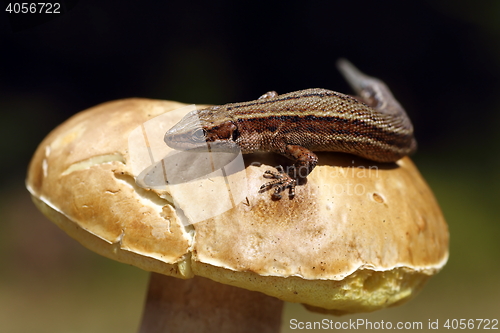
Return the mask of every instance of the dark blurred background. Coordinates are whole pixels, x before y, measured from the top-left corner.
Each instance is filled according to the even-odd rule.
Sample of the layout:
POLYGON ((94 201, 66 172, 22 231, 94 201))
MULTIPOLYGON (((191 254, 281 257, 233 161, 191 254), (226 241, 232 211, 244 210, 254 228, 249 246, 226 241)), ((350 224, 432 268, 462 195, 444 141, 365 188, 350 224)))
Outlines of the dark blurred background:
MULTIPOLYGON (((451 235, 451 254, 448 264, 442 272, 432 279, 417 298, 403 306, 374 313, 343 317, 338 320, 363 318, 374 321, 419 321, 455 319, 500 319, 500 230, 499 177, 500 106, 500 1, 429 1, 290 1, 286 2, 188 1, 81 1, 62 1, 65 13, 49 21, 37 24, 36 18, 8 16, 5 11, 8 1, 0 2, 0 183, 0 332, 135 332, 140 318, 147 281, 147 272, 99 257, 76 243, 36 211, 23 184, 27 165, 39 142, 57 125, 79 111, 110 100, 131 97, 175 100, 190 103, 225 103, 254 99, 270 89, 282 93, 314 87, 351 92, 335 68, 335 60, 346 57, 366 73, 384 80, 413 119, 420 150, 413 158, 434 191, 448 221, 451 235)), ((283 332, 288 332, 290 317, 303 321, 331 317, 310 314, 297 305, 287 305, 283 332)))

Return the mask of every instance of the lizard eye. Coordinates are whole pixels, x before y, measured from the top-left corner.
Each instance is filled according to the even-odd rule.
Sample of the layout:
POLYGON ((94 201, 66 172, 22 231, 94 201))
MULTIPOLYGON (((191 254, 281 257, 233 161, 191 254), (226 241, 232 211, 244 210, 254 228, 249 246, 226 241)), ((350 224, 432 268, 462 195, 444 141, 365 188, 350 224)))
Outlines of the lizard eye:
POLYGON ((196 130, 192 133, 192 140, 198 142, 202 142, 206 141, 206 131, 202 128, 200 128, 196 130))

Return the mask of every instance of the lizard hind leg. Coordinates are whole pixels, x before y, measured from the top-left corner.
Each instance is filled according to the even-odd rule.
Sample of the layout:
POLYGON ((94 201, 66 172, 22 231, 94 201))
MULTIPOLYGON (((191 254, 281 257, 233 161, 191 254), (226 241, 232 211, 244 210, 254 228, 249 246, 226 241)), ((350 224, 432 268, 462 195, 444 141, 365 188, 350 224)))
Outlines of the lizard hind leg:
POLYGON ((264 178, 275 179, 271 181, 266 183, 261 186, 259 192, 261 193, 269 189, 274 188, 274 192, 272 196, 273 200, 277 200, 281 199, 281 193, 288 188, 289 190, 289 198, 292 199, 295 195, 295 187, 297 183, 296 179, 289 176, 284 170, 282 166, 278 166, 277 171, 273 171, 267 170, 264 174, 264 178))
POLYGON ((275 201, 281 198, 281 192, 285 191, 288 187, 289 191, 289 198, 292 199, 295 195, 295 188, 298 182, 306 179, 307 177, 317 164, 318 158, 313 152, 306 148, 298 145, 286 145, 279 153, 295 161, 294 165, 285 172, 282 166, 276 167, 277 171, 265 171, 264 176, 266 178, 274 179, 273 180, 262 185, 259 192, 262 192, 268 189, 275 188, 272 197, 275 201))

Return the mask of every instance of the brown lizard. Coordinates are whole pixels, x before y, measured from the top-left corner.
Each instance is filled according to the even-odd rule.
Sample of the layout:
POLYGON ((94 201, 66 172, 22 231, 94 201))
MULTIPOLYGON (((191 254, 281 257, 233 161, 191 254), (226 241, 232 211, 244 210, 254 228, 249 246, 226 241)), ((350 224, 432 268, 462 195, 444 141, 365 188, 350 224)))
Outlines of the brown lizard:
POLYGON ((169 147, 180 150, 194 150, 201 145, 206 149, 208 143, 211 150, 232 150, 238 147, 243 154, 259 152, 274 152, 285 156, 294 161, 294 165, 285 171, 281 166, 277 168, 278 172, 266 171, 264 176, 273 180, 261 186, 261 191, 275 187, 273 198, 280 199, 282 192, 289 187, 289 197, 293 198, 297 182, 307 177, 317 164, 318 158, 312 151, 326 151, 350 153, 376 162, 394 162, 416 150, 416 141, 413 135, 413 127, 403 108, 394 98, 385 84, 379 80, 361 73, 348 60, 339 60, 338 67, 359 96, 357 98, 337 92, 319 88, 303 90, 280 95, 275 92, 268 92, 256 100, 246 102, 226 104, 193 111, 188 114, 165 134, 165 141, 169 147))

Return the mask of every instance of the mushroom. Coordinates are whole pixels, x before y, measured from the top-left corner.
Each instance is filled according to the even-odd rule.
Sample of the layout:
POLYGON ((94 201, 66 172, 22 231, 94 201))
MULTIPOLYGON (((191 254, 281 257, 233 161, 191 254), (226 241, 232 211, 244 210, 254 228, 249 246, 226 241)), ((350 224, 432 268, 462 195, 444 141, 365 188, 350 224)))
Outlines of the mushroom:
MULTIPOLYGON (((269 193, 259 193, 264 171, 284 161, 272 154, 245 155, 245 167, 226 176, 244 175, 247 188, 243 200, 234 202, 231 209, 194 223, 186 212, 190 209, 201 210, 212 206, 225 195, 214 192, 193 200, 186 191, 174 192, 167 189, 146 189, 137 185, 138 170, 134 170, 128 140, 130 133, 149 120, 161 115, 166 118, 164 126, 172 126, 178 119, 169 120, 170 111, 186 106, 176 102, 141 99, 124 99, 103 104, 77 114, 51 132, 36 150, 28 171, 27 186, 37 207, 51 220, 72 237, 88 248, 104 256, 152 272, 140 332, 183 332, 188 331, 209 332, 279 332, 283 301, 303 303, 310 310, 337 315, 372 311, 403 303, 413 297, 431 276, 443 267, 448 257, 448 228, 439 207, 431 191, 410 159, 406 157, 394 164, 378 164, 342 153, 319 153, 319 164, 309 176, 307 183, 298 187, 294 199, 271 200, 269 193)), ((199 191, 207 189, 203 185, 198 185, 199 191)))

